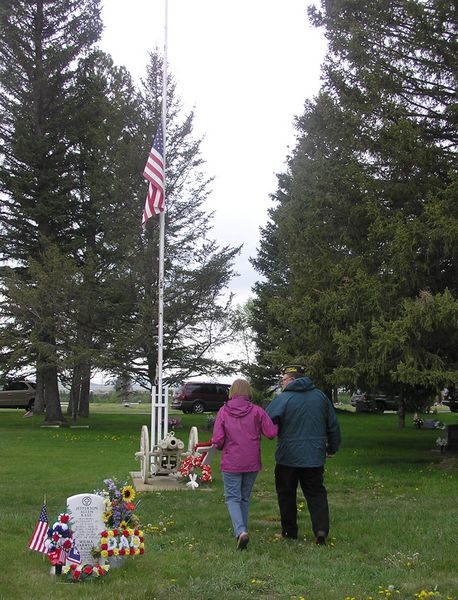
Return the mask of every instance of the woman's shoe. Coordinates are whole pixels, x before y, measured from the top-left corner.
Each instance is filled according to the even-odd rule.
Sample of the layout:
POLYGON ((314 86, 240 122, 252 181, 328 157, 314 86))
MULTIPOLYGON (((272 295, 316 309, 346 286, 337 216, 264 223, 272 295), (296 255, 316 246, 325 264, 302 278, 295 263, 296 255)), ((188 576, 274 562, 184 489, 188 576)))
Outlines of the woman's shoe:
POLYGON ((238 536, 237 543, 237 548, 238 550, 242 550, 246 549, 249 542, 249 537, 248 533, 244 532, 243 532, 238 536))

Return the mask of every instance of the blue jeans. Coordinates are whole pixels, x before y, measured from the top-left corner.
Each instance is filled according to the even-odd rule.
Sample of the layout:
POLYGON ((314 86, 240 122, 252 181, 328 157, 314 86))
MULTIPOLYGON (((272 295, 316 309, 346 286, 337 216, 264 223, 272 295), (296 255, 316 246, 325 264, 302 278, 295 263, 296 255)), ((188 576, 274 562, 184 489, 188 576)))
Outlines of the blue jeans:
POLYGON ((248 516, 251 493, 257 476, 257 472, 232 473, 227 472, 223 472, 224 492, 225 501, 232 523, 235 537, 237 538, 243 532, 248 532, 248 516))

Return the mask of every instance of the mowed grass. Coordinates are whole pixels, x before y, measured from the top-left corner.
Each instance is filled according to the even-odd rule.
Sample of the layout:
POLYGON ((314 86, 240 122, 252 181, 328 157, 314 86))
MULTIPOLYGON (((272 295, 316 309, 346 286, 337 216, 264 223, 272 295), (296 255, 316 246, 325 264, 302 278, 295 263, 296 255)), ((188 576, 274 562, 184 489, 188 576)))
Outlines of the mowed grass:
MULTIPOLYGON (((24 419, 22 411, 0 410, 1 491, 0 526, 0 599, 10 600, 59 598, 112 599, 167 599, 178 598, 212 600, 256 598, 275 599, 336 600, 378 598, 414 599, 419 592, 438 590, 437 598, 458 598, 457 547, 458 503, 457 454, 440 454, 434 441, 446 432, 415 429, 409 415, 406 429, 398 429, 396 414, 374 415, 338 411, 344 441, 340 452, 326 464, 326 478, 331 514, 331 544, 319 548, 313 542, 307 508, 301 503, 299 542, 289 542, 279 538, 280 528, 273 478, 275 441, 263 441, 263 470, 257 478, 251 509, 251 541, 247 551, 237 553, 224 501, 218 458, 213 465, 214 479, 211 490, 141 493, 138 513, 144 525, 166 523, 166 532, 146 535, 144 556, 128 559, 122 569, 112 570, 104 580, 77 584, 66 583, 66 579, 50 576, 48 559, 26 548, 45 494, 50 521, 65 509, 67 496, 101 489, 107 476, 129 481, 129 472, 139 470, 133 454, 139 449, 140 427, 149 423, 149 417, 120 406, 118 414, 91 413, 87 429, 42 429, 42 417, 24 419), (400 591, 388 597, 390 584, 400 591)), ((184 427, 176 433, 187 444, 189 428, 197 424, 201 442, 210 438, 206 415, 182 415, 184 427)), ((450 424, 458 422, 457 414, 443 413, 439 419, 450 424)))

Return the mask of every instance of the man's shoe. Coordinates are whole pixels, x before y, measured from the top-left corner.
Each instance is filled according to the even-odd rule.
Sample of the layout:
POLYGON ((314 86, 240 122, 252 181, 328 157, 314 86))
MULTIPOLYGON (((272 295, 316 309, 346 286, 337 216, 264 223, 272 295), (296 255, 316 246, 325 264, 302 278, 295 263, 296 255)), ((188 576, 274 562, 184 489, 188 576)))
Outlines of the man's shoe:
POLYGON ((297 534, 290 534, 287 532, 282 532, 282 537, 286 539, 295 540, 297 540, 297 534))
POLYGON ((244 532, 243 532, 238 536, 237 545, 237 549, 240 550, 244 550, 246 549, 249 542, 249 537, 248 533, 244 532))
POLYGON ((316 535, 316 544, 319 545, 326 545, 326 534, 322 531, 318 531, 316 535))

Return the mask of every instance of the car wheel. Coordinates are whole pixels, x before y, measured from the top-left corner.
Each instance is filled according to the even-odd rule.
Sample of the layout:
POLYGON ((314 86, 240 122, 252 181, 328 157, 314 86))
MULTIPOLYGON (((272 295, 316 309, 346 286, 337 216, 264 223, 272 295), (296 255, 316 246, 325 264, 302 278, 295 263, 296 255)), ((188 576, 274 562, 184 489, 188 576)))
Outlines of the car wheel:
POLYGON ((203 413, 205 409, 205 406, 202 401, 198 401, 193 404, 193 411, 195 414, 199 414, 203 413))
POLYGON ((458 407, 454 406, 452 407, 450 407, 450 411, 456 413, 454 412, 458 412, 458 407))
POLYGON ((383 403, 381 402, 376 402, 376 412, 380 414, 382 414, 384 411, 385 407, 383 403))
POLYGON ((28 404, 26 409, 27 413, 28 411, 32 411, 34 407, 35 399, 31 399, 28 404))

